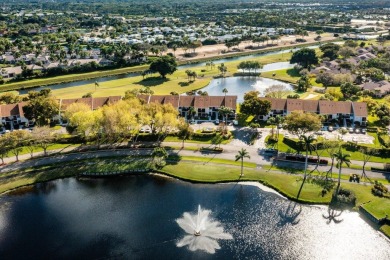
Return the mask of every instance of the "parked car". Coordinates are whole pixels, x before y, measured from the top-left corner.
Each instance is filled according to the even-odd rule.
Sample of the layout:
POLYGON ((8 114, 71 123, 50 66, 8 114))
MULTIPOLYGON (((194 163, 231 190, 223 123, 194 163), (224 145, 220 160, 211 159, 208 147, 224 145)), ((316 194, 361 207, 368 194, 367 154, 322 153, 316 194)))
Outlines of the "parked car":
POLYGON ((236 126, 238 125, 238 120, 233 120, 233 125, 236 126))
POLYGON ((360 129, 358 128, 357 128, 353 131, 355 131, 355 133, 359 134, 360 133, 360 129))
POLYGON ((219 125, 220 123, 219 119, 216 119, 215 122, 216 125, 219 125))
POLYGON ((278 150, 276 149, 269 148, 264 150, 264 155, 269 156, 273 156, 278 154, 278 150))
POLYGON ((362 134, 366 134, 367 130, 364 128, 362 128, 361 131, 362 134))
POLYGON ((328 129, 329 132, 331 132, 335 129, 331 126, 329 126, 328 129))
POLYGON ((151 133, 151 130, 148 128, 143 128, 145 127, 141 128, 139 132, 142 133, 151 133))
POLYGON ((351 128, 348 128, 349 133, 353 133, 354 132, 354 128, 350 127, 351 128))

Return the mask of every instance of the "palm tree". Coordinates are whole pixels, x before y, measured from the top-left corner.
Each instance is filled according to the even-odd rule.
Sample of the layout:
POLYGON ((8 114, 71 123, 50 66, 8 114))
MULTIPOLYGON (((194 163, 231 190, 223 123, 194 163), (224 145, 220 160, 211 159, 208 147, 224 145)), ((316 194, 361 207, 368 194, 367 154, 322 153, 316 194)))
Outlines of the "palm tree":
POLYGON ((232 114, 233 112, 233 110, 231 108, 223 106, 222 105, 219 109, 219 114, 221 114, 223 118, 224 122, 223 133, 225 133, 227 124, 227 119, 228 115, 232 114))
POLYGON ((279 136, 279 129, 278 125, 281 124, 283 124, 284 120, 284 117, 283 117, 279 115, 275 116, 277 117, 270 117, 267 122, 268 124, 272 125, 272 136, 274 133, 274 126, 278 127, 277 128, 277 133, 276 140, 278 140, 279 136))
POLYGON ((312 143, 316 140, 313 135, 305 136, 307 135, 301 135, 300 138, 304 146, 306 152, 305 161, 304 178, 303 180, 297 196, 297 200, 299 198, 300 194, 307 177, 308 159, 308 154, 310 150, 311 150, 313 146, 312 143))
POLYGON ((96 80, 95 83, 95 90, 96 92, 96 88, 100 86, 98 82, 96 80))
POLYGON ((338 179, 338 183, 336 191, 336 195, 338 195, 340 187, 341 178, 342 164, 344 163, 349 167, 351 162, 349 158, 350 156, 350 154, 343 153, 342 149, 340 148, 337 153, 334 154, 334 156, 336 159, 338 163, 339 171, 338 179))
POLYGON ((196 111, 194 107, 191 106, 188 111, 189 115, 191 116, 191 120, 195 119, 194 118, 194 115, 196 115, 196 111))
POLYGON ((226 96, 228 92, 227 88, 225 88, 221 91, 224 93, 226 99, 226 96))
POLYGON ((250 159, 250 156, 246 149, 242 148, 238 153, 235 158, 235 161, 241 160, 241 172, 240 177, 244 176, 243 175, 243 166, 244 158, 246 158, 250 159))

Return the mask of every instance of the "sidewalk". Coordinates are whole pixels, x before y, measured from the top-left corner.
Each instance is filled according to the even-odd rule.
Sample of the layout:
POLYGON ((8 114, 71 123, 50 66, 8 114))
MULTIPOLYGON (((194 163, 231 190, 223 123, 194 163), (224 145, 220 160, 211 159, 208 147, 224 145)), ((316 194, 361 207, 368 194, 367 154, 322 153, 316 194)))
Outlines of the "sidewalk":
MULTIPOLYGON (((46 165, 56 163, 61 163, 69 161, 93 158, 100 158, 110 156, 120 156, 143 155, 147 155, 151 154, 152 149, 136 149, 132 148, 126 149, 117 149, 89 151, 81 152, 79 147, 70 147, 58 150, 52 150, 47 153, 51 156, 43 157, 43 152, 38 152, 34 154, 34 158, 30 160, 30 154, 19 155, 19 162, 15 162, 15 157, 4 158, 4 160, 7 164, 6 166, 0 167, 0 172, 12 171, 23 168, 46 165)), ((203 153, 199 151, 187 150, 182 149, 169 151, 170 154, 176 154, 184 156, 209 157, 230 160, 235 160, 235 156, 242 147, 228 144, 220 146, 224 149, 224 152, 219 154, 207 153, 203 153)), ((280 162, 274 163, 273 160, 259 154, 259 149, 249 146, 245 148, 248 152, 251 158, 244 161, 254 163, 258 165, 258 167, 264 166, 275 165, 281 167, 286 167, 300 169, 304 169, 304 163, 290 162, 280 162)), ((390 174, 366 171, 367 176, 371 178, 383 178, 390 179, 390 174)), ((354 174, 361 175, 362 170, 356 169, 344 168, 343 174, 354 174)), ((185 147, 200 148, 203 146, 208 146, 207 144, 185 143, 185 147)), ((181 143, 173 142, 163 142, 162 146, 181 147, 181 143)), ((329 170, 330 166, 319 166, 318 169, 321 173, 329 170)), ((379 163, 367 163, 367 166, 382 167, 383 164, 379 163)), ((353 164, 362 165, 363 162, 357 161, 352 161, 353 164)), ((314 169, 315 165, 308 165, 308 171, 314 169)), ((334 173, 339 170, 334 166, 334 173)))

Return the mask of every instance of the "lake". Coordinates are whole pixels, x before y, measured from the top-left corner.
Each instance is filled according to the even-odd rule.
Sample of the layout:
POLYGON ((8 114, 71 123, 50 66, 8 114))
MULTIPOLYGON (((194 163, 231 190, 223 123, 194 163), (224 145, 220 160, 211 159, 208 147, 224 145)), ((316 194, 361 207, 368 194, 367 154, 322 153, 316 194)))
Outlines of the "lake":
POLYGON ((192 184, 167 178, 147 176, 130 176, 111 179, 78 180, 71 178, 53 181, 37 185, 0 197, 0 255, 2 259, 251 259, 390 259, 390 241, 364 221, 357 212, 343 212, 332 221, 328 221, 329 212, 326 206, 305 206, 288 201, 276 194, 264 191, 255 186, 235 184, 192 184), (190 251, 187 246, 177 247, 178 242, 186 234, 175 221, 186 212, 196 213, 198 205, 209 210, 212 219, 220 222, 225 232, 229 233, 234 239, 210 242, 216 249, 214 255, 203 251, 190 251))
POLYGON ((209 96, 220 95, 225 95, 222 91, 225 87, 228 91, 228 95, 237 95, 237 102, 241 103, 243 100, 244 94, 250 91, 259 91, 262 97, 264 94, 264 90, 271 86, 276 85, 283 85, 292 90, 293 88, 291 84, 286 83, 276 80, 267 78, 257 77, 229 77, 223 78, 213 79, 206 87, 201 90, 203 91, 207 91, 209 96))

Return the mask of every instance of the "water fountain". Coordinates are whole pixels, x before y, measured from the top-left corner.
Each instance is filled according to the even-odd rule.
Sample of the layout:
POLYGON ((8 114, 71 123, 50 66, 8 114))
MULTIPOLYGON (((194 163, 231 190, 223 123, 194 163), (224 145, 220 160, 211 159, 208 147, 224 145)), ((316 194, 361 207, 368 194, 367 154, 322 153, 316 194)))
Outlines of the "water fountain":
POLYGON ((189 235, 185 235, 181 240, 177 242, 177 247, 183 247, 188 245, 188 247, 191 251, 202 250, 206 252, 211 254, 215 253, 215 249, 221 249, 217 241, 219 239, 232 239, 233 237, 229 234, 224 232, 223 228, 220 224, 220 222, 214 220, 209 217, 211 211, 202 209, 199 204, 197 214, 190 214, 189 212, 185 212, 182 218, 176 220, 177 224, 189 235))

